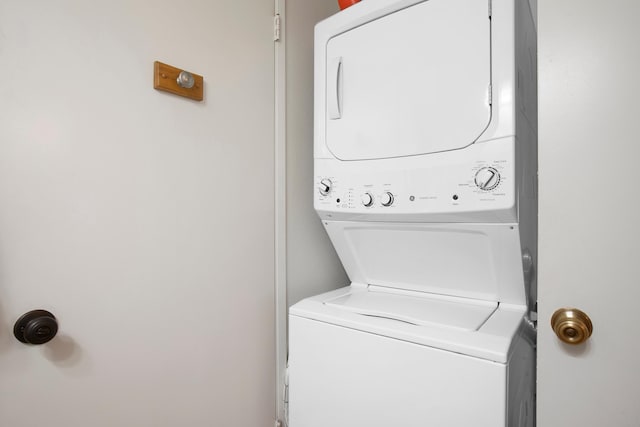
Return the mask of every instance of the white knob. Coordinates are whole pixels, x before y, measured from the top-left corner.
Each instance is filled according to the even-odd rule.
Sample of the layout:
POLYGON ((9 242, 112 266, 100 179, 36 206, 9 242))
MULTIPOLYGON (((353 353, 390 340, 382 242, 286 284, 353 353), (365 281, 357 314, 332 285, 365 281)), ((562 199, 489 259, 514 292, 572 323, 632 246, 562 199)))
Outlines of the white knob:
POLYGON ((393 194, 389 192, 386 192, 382 194, 380 199, 383 206, 389 206, 393 204, 394 198, 393 194))
POLYGON ((325 178, 320 181, 320 183, 319 188, 318 188, 321 195, 326 196, 330 193, 332 185, 331 179, 325 178))
POLYGON ((369 193, 364 193, 361 197, 361 201, 364 206, 368 207, 372 205, 373 203, 373 196, 369 193))
POLYGON ((500 174, 495 168, 491 167, 482 167, 476 174, 475 178, 475 182, 478 187, 483 190, 488 191, 492 190, 497 187, 500 181, 500 174))

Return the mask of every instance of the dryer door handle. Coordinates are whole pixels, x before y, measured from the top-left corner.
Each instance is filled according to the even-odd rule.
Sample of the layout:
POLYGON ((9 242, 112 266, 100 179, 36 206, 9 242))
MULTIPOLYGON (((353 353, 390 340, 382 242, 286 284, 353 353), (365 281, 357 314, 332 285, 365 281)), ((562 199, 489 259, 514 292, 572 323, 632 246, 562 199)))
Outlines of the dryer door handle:
POLYGON ((328 113, 329 119, 333 120, 340 119, 342 114, 342 80, 343 70, 342 57, 334 57, 329 62, 327 72, 327 92, 326 96, 328 107, 328 113))

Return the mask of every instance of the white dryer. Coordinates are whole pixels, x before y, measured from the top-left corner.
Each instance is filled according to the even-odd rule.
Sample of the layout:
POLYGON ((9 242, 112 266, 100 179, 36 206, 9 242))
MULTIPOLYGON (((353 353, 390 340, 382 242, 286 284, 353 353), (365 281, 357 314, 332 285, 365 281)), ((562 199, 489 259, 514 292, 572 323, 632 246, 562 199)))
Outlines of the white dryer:
POLYGON ((425 427, 512 427, 535 425, 535 332, 529 317, 535 310, 536 211, 537 149, 536 35, 528 0, 364 0, 315 26, 315 200, 314 205, 352 283, 347 287, 303 300, 289 309, 289 427, 425 427))

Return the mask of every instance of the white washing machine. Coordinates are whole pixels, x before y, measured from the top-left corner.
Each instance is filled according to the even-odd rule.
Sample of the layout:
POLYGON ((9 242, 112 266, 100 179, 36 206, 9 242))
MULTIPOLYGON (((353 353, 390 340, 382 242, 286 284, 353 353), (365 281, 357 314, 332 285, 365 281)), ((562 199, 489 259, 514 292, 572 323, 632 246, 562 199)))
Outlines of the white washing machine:
POLYGON ((315 35, 315 200, 314 205, 352 283, 347 287, 303 300, 289 309, 289 427, 448 427, 532 427, 535 423, 535 332, 530 319, 535 310, 537 140, 536 33, 528 0, 365 0, 318 24, 315 35))

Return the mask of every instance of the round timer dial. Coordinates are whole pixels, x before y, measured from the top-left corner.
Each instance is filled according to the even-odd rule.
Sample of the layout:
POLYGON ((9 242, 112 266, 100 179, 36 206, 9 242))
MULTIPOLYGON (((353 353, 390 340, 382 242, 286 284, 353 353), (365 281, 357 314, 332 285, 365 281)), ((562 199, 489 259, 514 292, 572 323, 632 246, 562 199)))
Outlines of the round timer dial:
POLYGON ((500 174, 495 168, 491 167, 484 167, 477 171, 475 178, 475 183, 481 190, 488 191, 492 190, 496 188, 500 182, 500 174))
POLYGON ((321 180, 318 188, 321 195, 326 196, 331 192, 332 186, 332 182, 329 178, 325 178, 321 180))

